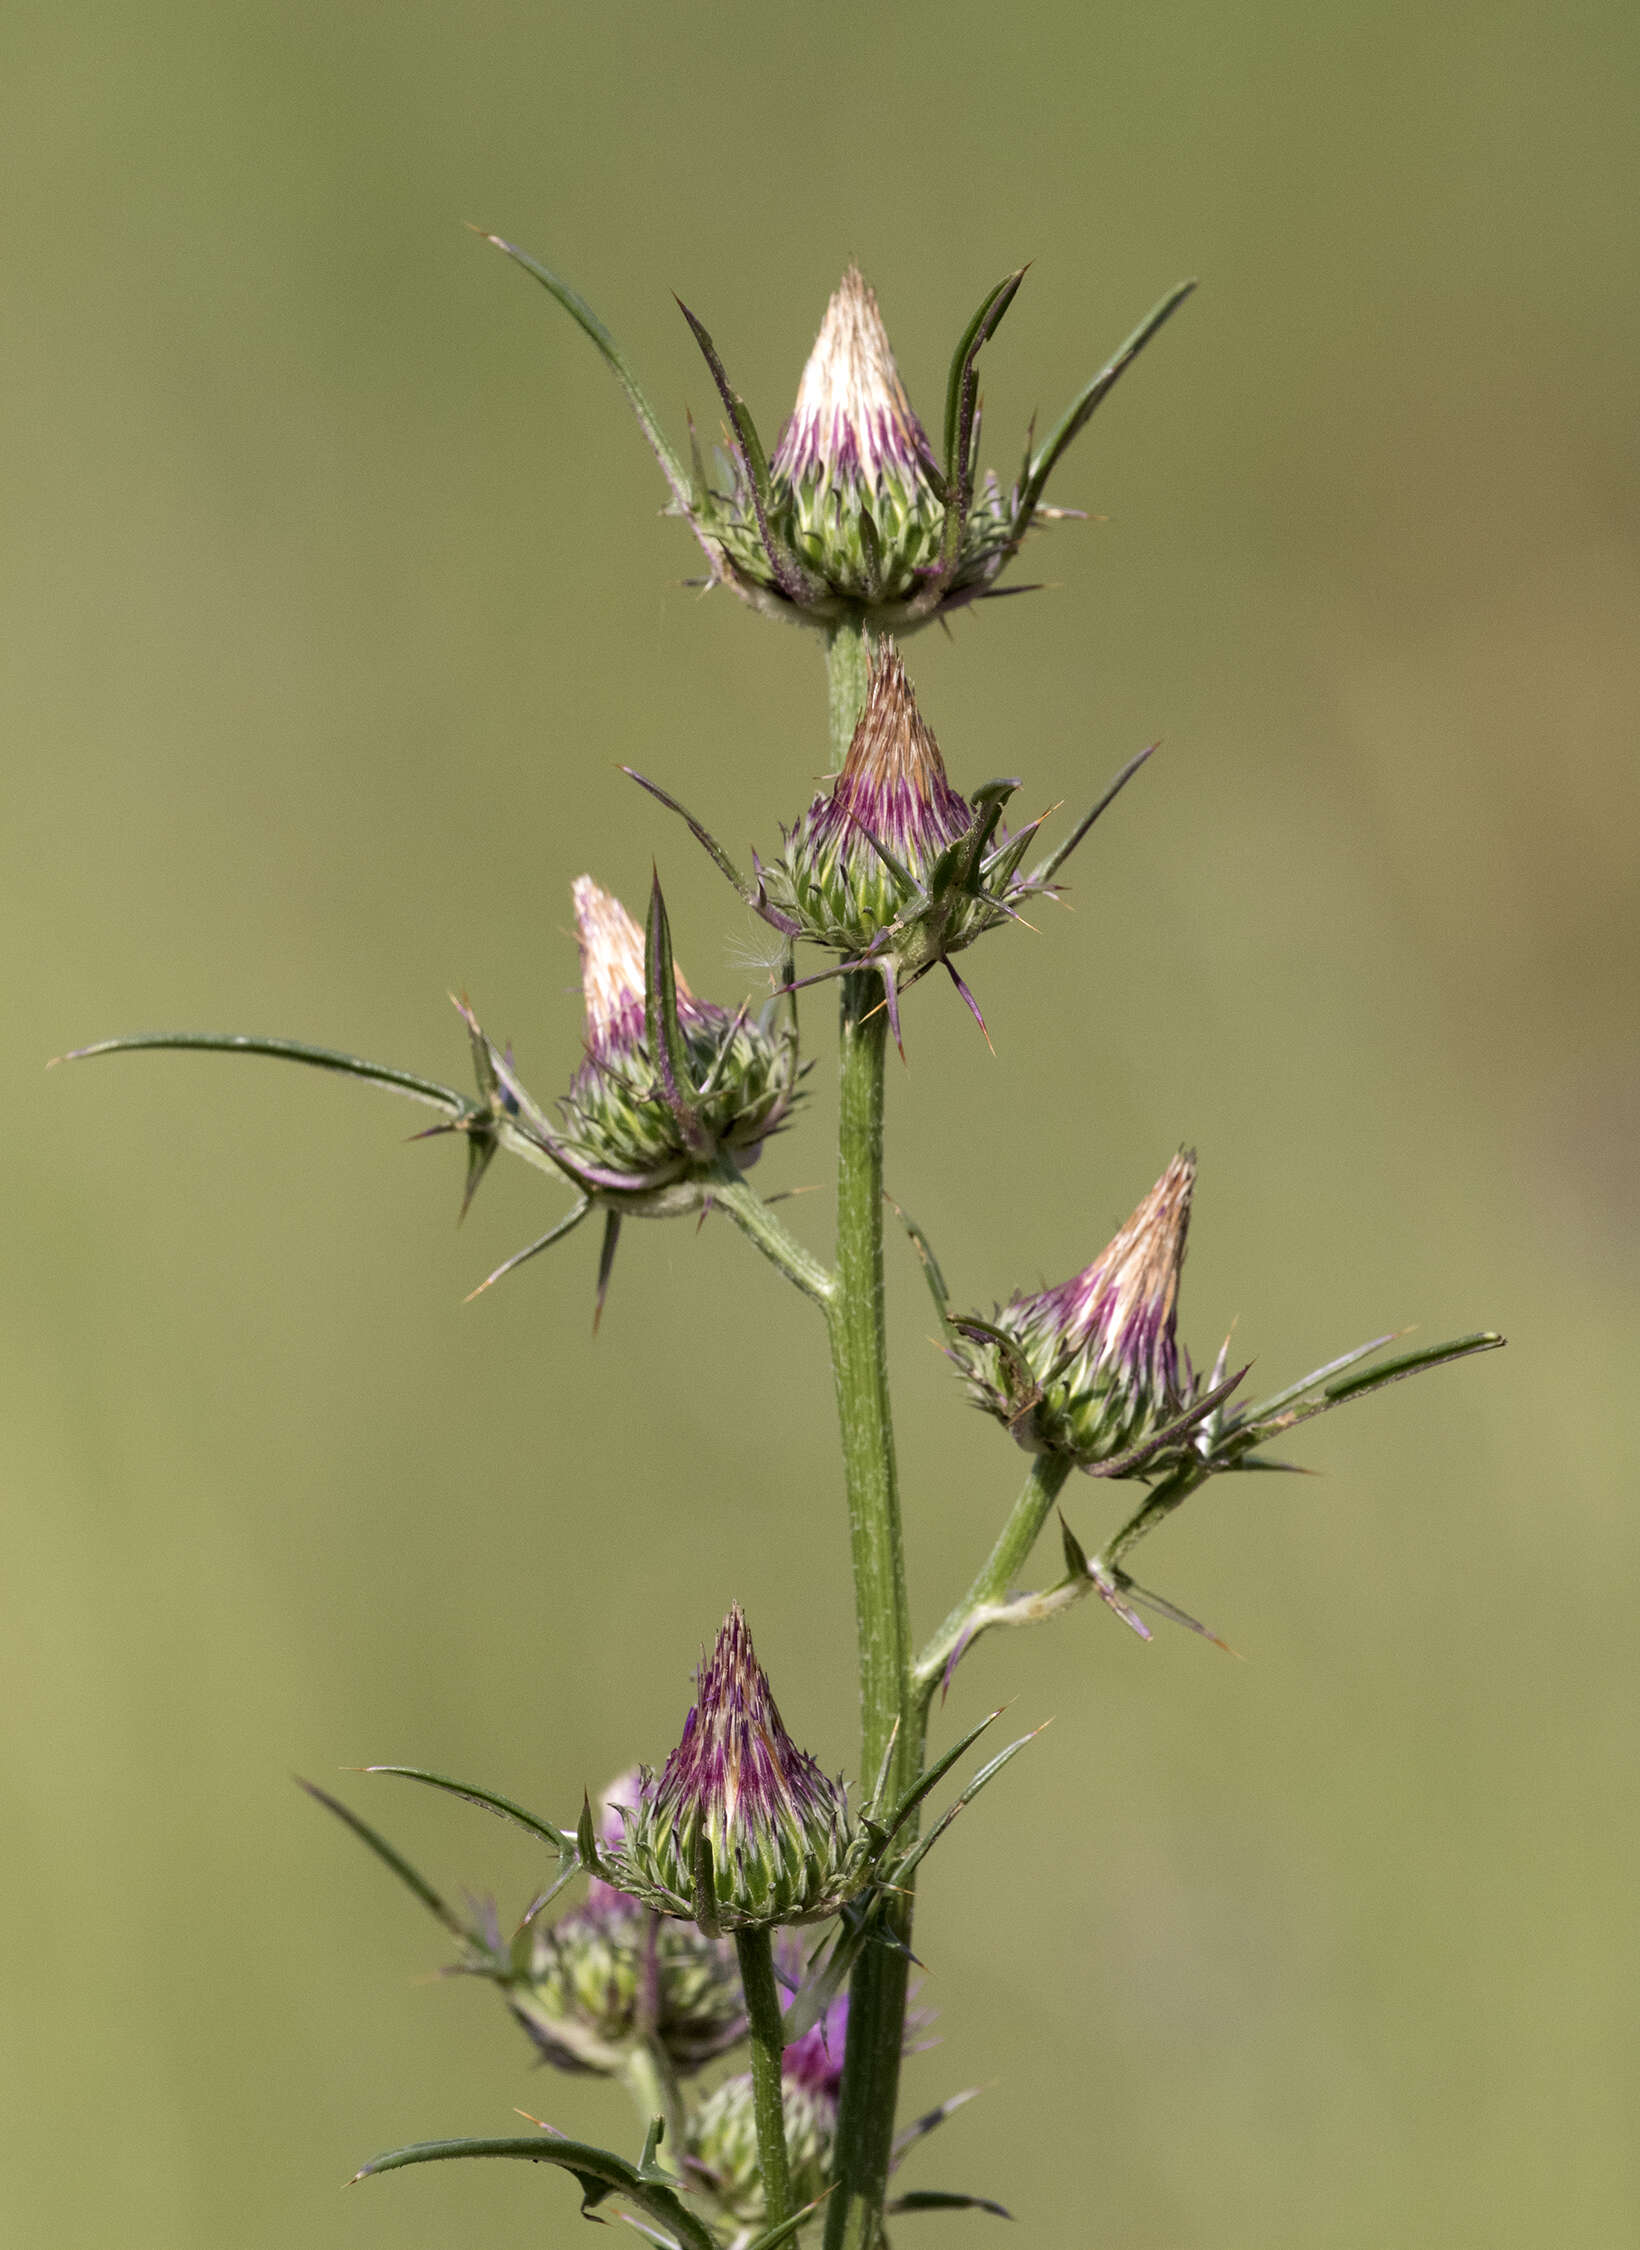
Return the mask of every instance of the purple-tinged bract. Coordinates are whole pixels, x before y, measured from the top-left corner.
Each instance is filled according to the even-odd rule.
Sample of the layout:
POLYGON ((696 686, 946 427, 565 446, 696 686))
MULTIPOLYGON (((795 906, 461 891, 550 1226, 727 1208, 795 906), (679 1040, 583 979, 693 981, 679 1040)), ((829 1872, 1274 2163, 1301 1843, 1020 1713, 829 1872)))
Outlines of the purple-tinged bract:
POLYGON ((869 1872, 869 1848, 850 1823, 845 1790, 787 1735, 738 1606, 731 1610, 698 1677, 698 1692, 680 1740, 658 1775, 644 1769, 637 1802, 627 1817, 624 1845, 607 1858, 606 1878, 664 1914, 695 1920, 709 1931, 778 1926, 827 1917, 863 1886, 869 1872))
POLYGON ((1079 1466, 1111 1474, 1139 1468, 1157 1457, 1151 1445, 1176 1431, 1183 1442, 1201 1393, 1175 1333, 1178 1291, 1196 1170, 1193 1153, 1181 1152, 1113 1240, 1089 1266, 1056 1287, 1015 1298, 989 1321, 959 1321, 953 1353, 973 1401, 1005 1423, 1021 1445, 1032 1451, 1068 1454, 1079 1466))

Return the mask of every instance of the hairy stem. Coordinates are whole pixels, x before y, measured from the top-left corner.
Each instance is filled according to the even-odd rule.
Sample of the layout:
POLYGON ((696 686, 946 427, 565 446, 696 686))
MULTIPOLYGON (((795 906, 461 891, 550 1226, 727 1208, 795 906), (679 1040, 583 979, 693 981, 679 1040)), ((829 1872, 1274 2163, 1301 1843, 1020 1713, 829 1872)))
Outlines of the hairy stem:
POLYGON ((783 2034, 782 2011, 773 1965, 771 1937, 767 1929, 738 1930, 735 1939, 749 2026, 754 2113, 767 2228, 778 2226, 792 2215, 794 2206, 784 2121, 782 2075, 783 2034))
MULTIPOLYGON (((844 981, 841 1021, 837 1289, 829 1311, 849 1514, 856 1603, 862 1723, 861 1774, 875 1778, 893 1742, 892 1792, 903 1791, 921 1768, 921 1729, 911 1695, 909 1618, 889 1395, 884 1320, 882 1217, 883 1096, 887 1025, 876 978, 854 974, 844 981)), ((836 2190, 827 2209, 826 2250, 875 2250, 889 2169, 902 2044, 912 1901, 906 1895, 887 1902, 887 1944, 869 1944, 854 1972, 839 2113, 836 2190)))
POLYGON ((828 678, 831 754, 834 768, 842 766, 867 695, 868 657, 866 637, 860 620, 857 616, 827 627, 825 646, 828 678))
POLYGON ((1062 1455, 1042 1454, 1034 1458, 1027 1480, 986 1560, 970 1586, 923 1651, 915 1666, 914 1687, 920 1708, 925 1710, 953 1655, 973 1627, 976 1614, 1000 1604, 1027 1559, 1068 1476, 1071 1462, 1062 1455))

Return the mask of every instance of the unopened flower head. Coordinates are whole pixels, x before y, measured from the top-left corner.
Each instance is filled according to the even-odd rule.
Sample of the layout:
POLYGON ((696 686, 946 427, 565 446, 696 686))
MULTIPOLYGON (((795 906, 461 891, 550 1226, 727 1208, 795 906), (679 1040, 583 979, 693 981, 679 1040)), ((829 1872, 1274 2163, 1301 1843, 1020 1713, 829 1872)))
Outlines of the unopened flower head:
POLYGON ((1003 320, 1025 276, 1023 267, 991 287, 956 343, 945 382, 946 411, 936 450, 911 406, 873 292, 852 264, 831 299, 800 382, 797 401, 771 457, 704 324, 683 307, 726 412, 723 442, 708 466, 692 436, 688 463, 674 450, 622 353, 583 300, 558 275, 496 235, 488 238, 535 277, 591 337, 620 381, 672 494, 671 512, 686 521, 705 558, 709 584, 724 584, 759 612, 826 626, 861 617, 903 635, 946 611, 989 596, 1030 530, 1075 511, 1048 505, 1045 488, 1057 464, 1127 366, 1190 292, 1191 282, 1172 290, 1038 441, 1031 431, 1018 474, 1010 484, 979 468, 978 356, 1003 320))
MULTIPOLYGON (((663 1023, 652 1020, 646 973, 647 937, 618 899, 584 875, 572 885, 585 1011, 585 1052, 554 1122, 522 1089, 511 1062, 467 1015, 483 1087, 513 1146, 522 1143, 570 1176, 586 1197, 616 1213, 656 1216, 697 1209, 709 1191, 709 1176, 725 1155, 742 1169, 755 1161, 766 1138, 781 1127, 795 1097, 798 1072, 793 1029, 770 1007, 760 1020, 699 999, 667 957, 666 966, 676 1014, 677 1050, 669 1048, 663 1023)), ((652 928, 666 929, 657 891, 652 907, 652 928)))
POLYGON ((846 968, 872 968, 883 976, 892 1021, 897 1017, 897 995, 907 984, 1004 921, 1019 919, 1018 905, 1044 888, 1018 871, 1037 824, 1011 834, 1000 823, 1000 807, 1014 784, 991 784, 971 802, 952 786, 934 734, 919 710, 896 647, 886 640, 873 651, 866 703, 839 774, 790 831, 777 861, 760 871, 759 909, 779 927, 839 953, 846 968))
POLYGON ((938 564, 945 510, 937 492, 932 449, 906 395, 874 293, 852 263, 830 302, 802 377, 795 406, 771 461, 771 502, 775 523, 796 554, 833 592, 876 604, 903 601, 938 564))
POLYGON ((1175 1335, 1177 1300, 1195 1173, 1194 1155, 1182 1151, 1105 1250, 1084 1270, 1050 1290, 1018 1296, 989 1321, 957 1322, 961 1340, 952 1350, 973 1401, 1002 1420, 1027 1450, 1068 1454, 1082 1467, 1110 1467, 1186 1418, 1196 1391, 1195 1377, 1175 1335))
POLYGON ((827 1917, 863 1886, 869 1868, 867 1847, 850 1824, 845 1793, 787 1734, 737 1605, 728 1616, 698 1677, 698 1692, 680 1740, 658 1775, 645 1771, 637 1804, 627 1819, 624 1845, 609 1857, 609 1879, 662 1913, 699 1921, 707 1930, 770 1927, 827 1917))
MULTIPOLYGON (((687 2075, 723 2053, 745 2034, 744 2005, 733 1941, 707 1937, 695 1924, 666 1919, 610 1884, 594 1879, 584 1905, 550 1925, 538 1920, 521 1935, 505 1990, 510 2008, 546 2059, 561 2068, 612 2075, 644 2039, 657 2039, 676 2071, 687 2075)), ((612 1782, 602 1797, 596 1826, 605 1847, 618 1846, 624 1832, 623 1809, 636 1803, 642 1776, 635 1767, 612 1782)))
MULTIPOLYGON (((723 2082, 688 2120, 685 2168, 692 2181, 709 2195, 725 2217, 746 2230, 761 2227, 767 2214, 758 2152, 752 2078, 742 2073, 723 2082)), ((783 2111, 793 2202, 799 2207, 813 2201, 825 2188, 836 2137, 837 2103, 835 2092, 819 2091, 783 2068, 783 2111)))

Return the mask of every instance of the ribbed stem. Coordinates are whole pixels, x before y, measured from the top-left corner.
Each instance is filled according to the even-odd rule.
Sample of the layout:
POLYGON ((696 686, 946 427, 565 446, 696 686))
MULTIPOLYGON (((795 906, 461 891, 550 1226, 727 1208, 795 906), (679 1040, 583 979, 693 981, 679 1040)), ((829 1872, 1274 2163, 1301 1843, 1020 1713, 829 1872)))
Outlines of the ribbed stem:
POLYGON ((827 627, 825 647, 827 667, 832 767, 841 767, 866 699, 868 679, 867 642, 859 616, 827 627))
POLYGON ((765 1929, 737 1931, 735 1939, 749 2027, 754 2114, 765 2208, 765 2226, 774 2228, 790 2217, 794 2209, 784 2118, 782 2072, 783 2036, 782 2009, 774 1971, 770 1933, 765 1929))
MULTIPOLYGON (((883 1114, 887 1023, 880 980, 868 973, 844 978, 840 1023, 840 1091, 837 1248, 834 1290, 828 1311, 850 1526, 860 1675, 863 1786, 873 1786, 891 1742, 895 1745, 890 1791, 902 1791, 922 1768, 922 1725, 911 1692, 911 1645, 888 1382, 883 1283, 883 1114)), ((877 2250, 891 2157, 905 2017, 908 1955, 893 1943, 868 1945, 853 1974, 838 2123, 833 2192, 826 2206, 825 2250, 877 2250)), ((864 705, 868 670, 864 637, 856 623, 833 628, 826 639, 833 761, 841 763, 864 705)), ((887 1902, 887 1936, 909 1947, 912 1900, 900 1895, 887 1902)))
MULTIPOLYGON (((872 1786, 893 1741, 892 1794, 907 1788, 921 1766, 921 1730, 911 1695, 909 1622, 889 1395, 884 1320, 882 1154, 886 1019, 879 980, 861 973, 845 978, 842 1001, 836 1290, 829 1311, 854 1571, 862 1724, 861 1775, 872 1786)), ((894 1945, 869 1945, 854 1972, 839 2113, 835 2191, 827 2207, 826 2250, 875 2250, 891 2155, 906 2002, 907 1956, 894 1945)), ((912 1901, 907 1895, 889 1905, 890 1936, 902 1947, 909 1944, 912 1901)))

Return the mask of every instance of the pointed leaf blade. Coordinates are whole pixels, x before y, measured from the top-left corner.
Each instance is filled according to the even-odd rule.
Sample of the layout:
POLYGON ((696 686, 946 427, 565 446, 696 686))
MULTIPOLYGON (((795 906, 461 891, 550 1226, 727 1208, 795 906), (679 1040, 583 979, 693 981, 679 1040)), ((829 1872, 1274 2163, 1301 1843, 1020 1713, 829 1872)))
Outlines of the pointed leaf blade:
POLYGON ((341 1051, 292 1040, 247 1035, 196 1033, 131 1034, 98 1042, 53 1060, 78 1061, 114 1053, 148 1051, 189 1051, 253 1055, 285 1060, 356 1077, 443 1111, 454 1120, 483 1114, 468 1096, 439 1083, 341 1051))
POLYGON ((298 1775, 297 1785, 339 1819, 380 1859, 447 1930, 464 1941, 476 1943, 476 1933, 463 1921, 424 1877, 369 1824, 336 1797, 298 1775))
POLYGON ((499 1794, 427 1770, 394 1764, 372 1764, 360 1770, 370 1774, 410 1779, 453 1795, 515 1823, 550 1845, 561 1855, 574 1855, 577 1848, 573 1839, 549 1821, 534 1815, 499 1794))
POLYGON ((1020 528, 1027 528, 1053 467, 1133 360, 1191 295, 1198 284, 1193 279, 1182 282, 1166 295, 1105 365, 1077 395, 1034 456, 1020 496, 1020 528))
POLYGON ((541 284, 589 337, 620 384, 676 500, 687 516, 690 512, 690 493, 686 475, 628 360, 605 325, 576 291, 546 266, 496 234, 485 232, 483 236, 541 284))

